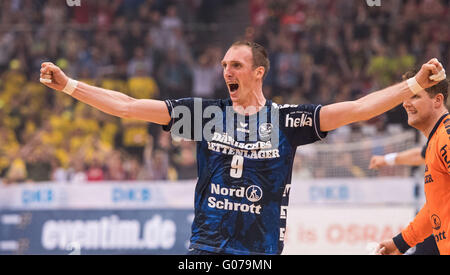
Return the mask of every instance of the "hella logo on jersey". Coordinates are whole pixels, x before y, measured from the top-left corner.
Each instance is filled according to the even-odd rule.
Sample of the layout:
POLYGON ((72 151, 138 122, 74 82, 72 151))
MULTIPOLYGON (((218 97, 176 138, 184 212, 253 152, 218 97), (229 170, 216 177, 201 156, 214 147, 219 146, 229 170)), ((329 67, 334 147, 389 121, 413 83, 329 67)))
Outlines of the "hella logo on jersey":
POLYGON ((262 189, 259 186, 253 185, 246 188, 242 187, 238 188, 230 188, 222 187, 218 184, 211 183, 211 193, 213 194, 227 196, 231 198, 245 198, 251 203, 236 202, 230 201, 227 197, 223 200, 219 200, 215 197, 211 195, 208 199, 208 207, 213 208, 233 211, 248 212, 254 214, 261 214, 261 205, 255 205, 254 203, 260 201, 263 195, 262 189))
POLYGON ((301 116, 296 118, 290 117, 290 114, 287 114, 286 117, 285 123, 285 127, 292 127, 290 128, 297 127, 302 127, 307 126, 312 127, 312 118, 307 115, 303 113, 301 116))

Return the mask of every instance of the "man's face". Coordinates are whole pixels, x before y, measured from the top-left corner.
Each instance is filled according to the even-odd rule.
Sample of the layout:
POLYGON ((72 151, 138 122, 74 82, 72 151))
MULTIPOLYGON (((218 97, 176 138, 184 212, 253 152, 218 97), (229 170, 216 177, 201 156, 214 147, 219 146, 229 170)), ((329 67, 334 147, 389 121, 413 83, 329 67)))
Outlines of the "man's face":
POLYGON ((403 102, 403 106, 407 112, 408 118, 408 124, 413 127, 418 129, 422 129, 428 126, 430 120, 433 116, 434 107, 434 98, 430 98, 429 94, 424 90, 411 97, 403 102))
POLYGON ((250 96, 250 93, 257 88, 258 79, 256 71, 253 67, 253 57, 251 48, 246 46, 233 46, 226 53, 221 63, 223 68, 223 75, 229 91, 230 97, 233 102, 243 101, 246 97, 250 96))

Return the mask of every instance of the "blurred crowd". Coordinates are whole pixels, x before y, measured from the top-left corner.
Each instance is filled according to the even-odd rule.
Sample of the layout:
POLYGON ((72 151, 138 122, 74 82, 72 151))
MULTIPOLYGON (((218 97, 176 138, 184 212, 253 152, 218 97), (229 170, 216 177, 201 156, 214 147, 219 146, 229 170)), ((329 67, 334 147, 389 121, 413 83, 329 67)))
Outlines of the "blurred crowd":
MULTIPOLYGON (((71 77, 87 83, 122 92, 136 98, 166 99, 193 96, 208 98, 225 98, 227 94, 219 62, 228 46, 209 41, 198 31, 212 24, 222 9, 238 2, 223 0, 118 0, 81 1, 82 5, 70 7, 63 0, 5 0, 0 2, 0 178, 3 183, 53 180, 71 182, 110 180, 179 180, 196 178, 195 143, 175 141, 157 125, 109 116, 63 94, 51 91, 38 82, 40 65, 44 61, 53 61, 71 77)), ((445 67, 450 67, 450 33, 449 0, 396 0, 382 1, 381 7, 368 7, 364 1, 332 0, 248 0, 248 7, 248 16, 250 24, 236 38, 256 41, 268 49, 271 62, 271 69, 264 83, 264 94, 278 103, 314 103, 327 104, 356 98, 400 80, 404 72, 434 57, 442 61, 445 67)), ((398 108, 368 122, 351 125, 351 132, 363 132, 368 127, 384 133, 391 123, 404 123, 404 113, 398 108)))
MULTIPOLYGON (((309 102, 327 104, 356 98, 401 80, 401 75, 409 69, 419 66, 433 57, 437 57, 447 68, 450 64, 450 35, 449 0, 403 0, 381 1, 381 7, 369 7, 365 1, 307 1, 295 1, 283 0, 279 1, 253 0, 251 4, 251 18, 254 28, 248 29, 246 36, 267 46, 271 55, 272 72, 266 82, 272 96, 278 96, 291 102, 309 102)), ((394 115, 388 119, 390 123, 404 121, 394 115)), ((381 122, 378 127, 385 127, 386 123, 381 122)))

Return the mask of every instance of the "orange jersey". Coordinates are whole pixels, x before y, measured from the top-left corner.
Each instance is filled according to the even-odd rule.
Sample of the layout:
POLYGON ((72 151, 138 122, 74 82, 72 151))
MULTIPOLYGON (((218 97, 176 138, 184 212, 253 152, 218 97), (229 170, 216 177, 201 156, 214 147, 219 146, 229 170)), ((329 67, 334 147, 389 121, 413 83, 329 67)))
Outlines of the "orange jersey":
POLYGON ((441 255, 445 254, 450 256, 450 157, 450 115, 446 114, 440 118, 431 132, 428 140, 425 158, 426 167, 425 172, 424 187, 426 203, 416 216, 414 220, 401 233, 403 239, 409 246, 413 246, 422 241, 432 233, 434 236, 441 255))

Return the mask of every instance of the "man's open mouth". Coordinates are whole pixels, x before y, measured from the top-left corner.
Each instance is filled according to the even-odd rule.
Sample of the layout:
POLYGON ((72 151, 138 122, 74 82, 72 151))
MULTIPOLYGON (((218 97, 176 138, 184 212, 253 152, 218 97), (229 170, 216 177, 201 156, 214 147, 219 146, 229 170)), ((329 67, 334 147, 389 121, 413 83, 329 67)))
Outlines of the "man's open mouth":
POLYGON ((229 88, 230 91, 232 92, 236 91, 239 87, 239 85, 235 83, 231 84, 228 84, 229 88))

